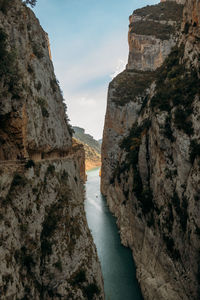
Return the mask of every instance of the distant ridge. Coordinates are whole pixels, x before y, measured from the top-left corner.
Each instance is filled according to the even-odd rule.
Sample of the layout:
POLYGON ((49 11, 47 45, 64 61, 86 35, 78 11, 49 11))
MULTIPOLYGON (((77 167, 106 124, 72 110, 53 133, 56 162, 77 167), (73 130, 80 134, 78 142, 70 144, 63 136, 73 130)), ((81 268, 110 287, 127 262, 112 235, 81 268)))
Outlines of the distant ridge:
POLYGON ((101 143, 93 138, 91 135, 87 134, 86 134, 84 129, 76 126, 73 127, 74 132, 73 137, 84 146, 85 154, 85 161, 86 171, 90 170, 94 168, 102 166, 101 165, 101 143))
POLYGON ((74 133, 73 136, 77 139, 85 144, 86 144, 94 149, 97 153, 101 154, 101 143, 93 138, 90 134, 86 134, 85 131, 85 129, 75 126, 72 128, 74 129, 74 133))

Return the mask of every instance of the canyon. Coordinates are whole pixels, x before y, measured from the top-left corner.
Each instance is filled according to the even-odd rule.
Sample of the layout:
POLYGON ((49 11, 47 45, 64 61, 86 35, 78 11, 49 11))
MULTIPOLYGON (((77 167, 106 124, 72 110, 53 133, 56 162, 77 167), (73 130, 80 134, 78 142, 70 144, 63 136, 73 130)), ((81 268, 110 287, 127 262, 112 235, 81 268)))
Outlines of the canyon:
POLYGON ((30 9, 20 0, 0 1, 0 140, 0 299, 9 299, 104 299, 103 281, 96 248, 87 224, 84 207, 85 154, 82 146, 72 141, 72 129, 69 123, 63 98, 58 82, 55 76, 47 33, 42 29, 38 20, 30 9))
POLYGON ((116 216, 121 238, 123 245, 131 248, 137 269, 137 276, 145 300, 159 299, 178 300, 194 300, 199 299, 200 295, 199 285, 200 281, 200 259, 199 255, 200 243, 199 229, 200 164, 200 107, 199 103, 200 87, 200 2, 195 0, 185 1, 163 1, 159 4, 138 9, 130 16, 129 37, 129 57, 126 70, 113 79, 109 86, 102 149, 102 165, 101 190, 106 199, 112 213, 116 216))
MULTIPOLYGON (((158 4, 135 10, 131 16, 128 35, 129 49, 128 63, 125 70, 112 80, 109 86, 102 147, 101 192, 106 198, 110 210, 116 218, 122 244, 131 249, 136 266, 136 274, 145 300, 197 300, 200 296, 200 219, 200 100, 200 0, 178 0, 176 1, 162 1, 158 4)), ((87 143, 82 144, 73 137, 73 129, 69 123, 66 107, 58 81, 55 77, 48 34, 43 30, 33 12, 20 0, 1 0, 0 5, 0 270, 0 299, 5 300, 47 299, 90 300, 105 300, 104 285, 96 247, 87 223, 84 206, 86 177, 85 170, 100 165, 99 143, 92 151, 87 143)), ((98 200, 93 199, 94 207, 98 208, 98 202, 107 210, 104 200, 91 189, 98 200)), ((87 185, 92 188, 92 182, 87 185)))

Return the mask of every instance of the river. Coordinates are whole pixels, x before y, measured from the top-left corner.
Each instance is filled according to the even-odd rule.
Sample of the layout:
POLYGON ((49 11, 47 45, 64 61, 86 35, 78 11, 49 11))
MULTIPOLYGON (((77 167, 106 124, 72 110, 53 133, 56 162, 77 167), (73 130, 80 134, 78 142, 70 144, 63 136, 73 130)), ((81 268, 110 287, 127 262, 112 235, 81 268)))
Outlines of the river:
POLYGON ((96 245, 98 254, 101 264, 104 281, 104 285, 106 300, 143 300, 136 277, 136 271, 132 256, 131 250, 121 245, 120 238, 116 224, 116 220, 109 211, 105 199, 100 192, 100 185, 99 168, 91 170, 87 173, 86 194, 85 207, 88 224, 93 236, 94 241, 96 245))

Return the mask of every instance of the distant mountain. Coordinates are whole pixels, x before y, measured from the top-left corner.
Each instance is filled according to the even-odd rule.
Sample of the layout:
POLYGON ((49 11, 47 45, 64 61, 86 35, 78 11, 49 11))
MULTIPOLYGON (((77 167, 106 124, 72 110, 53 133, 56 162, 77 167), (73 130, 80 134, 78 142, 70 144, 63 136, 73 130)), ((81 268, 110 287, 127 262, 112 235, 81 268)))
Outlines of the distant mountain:
POLYGON ((85 161, 86 171, 101 166, 101 147, 100 143, 96 140, 90 135, 85 133, 85 131, 83 128, 77 127, 73 127, 74 131, 73 137, 84 146, 85 154, 85 161))
POLYGON ((90 135, 85 133, 85 129, 75 126, 73 127, 74 131, 74 135, 73 133, 74 138, 75 138, 91 147, 99 154, 101 154, 101 144, 90 135))
POLYGON ((102 139, 99 139, 98 141, 101 146, 102 143, 102 139))

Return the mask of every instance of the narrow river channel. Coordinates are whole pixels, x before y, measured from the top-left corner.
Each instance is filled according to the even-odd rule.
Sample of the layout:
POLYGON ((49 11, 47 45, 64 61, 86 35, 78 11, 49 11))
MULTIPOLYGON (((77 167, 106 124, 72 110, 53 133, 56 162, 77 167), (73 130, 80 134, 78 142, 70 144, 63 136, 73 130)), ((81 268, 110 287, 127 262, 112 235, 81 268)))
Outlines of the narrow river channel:
POLYGON ((135 272, 136 272, 131 252, 131 250, 122 246, 120 242, 120 238, 116 224, 115 219, 109 211, 105 199, 100 192, 100 184, 99 169, 95 169, 87 172, 88 179, 86 185, 86 196, 85 207, 88 224, 93 236, 97 248, 98 254, 101 264, 104 281, 106 300, 141 300, 143 299, 137 282, 135 272))

